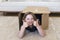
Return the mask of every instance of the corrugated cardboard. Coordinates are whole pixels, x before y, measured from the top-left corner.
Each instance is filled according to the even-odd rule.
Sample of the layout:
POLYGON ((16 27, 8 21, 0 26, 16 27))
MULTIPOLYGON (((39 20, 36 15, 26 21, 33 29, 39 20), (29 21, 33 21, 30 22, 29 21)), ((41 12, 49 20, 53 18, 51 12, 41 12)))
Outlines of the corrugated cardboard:
MULTIPOLYGON (((35 14, 42 14, 42 20, 41 18, 42 22, 42 25, 41 25, 43 29, 48 29, 49 21, 49 16, 50 12, 48 8, 47 7, 43 7, 35 6, 30 6, 26 7, 23 11, 22 9, 22 13, 31 12, 33 12, 35 14)), ((20 15, 19 17, 21 17, 20 15)))

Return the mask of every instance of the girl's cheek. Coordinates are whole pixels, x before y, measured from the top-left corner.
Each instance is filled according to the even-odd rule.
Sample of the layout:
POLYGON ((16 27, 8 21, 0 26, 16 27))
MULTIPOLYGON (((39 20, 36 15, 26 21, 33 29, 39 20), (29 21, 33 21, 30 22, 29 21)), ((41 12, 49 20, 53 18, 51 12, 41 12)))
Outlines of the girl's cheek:
POLYGON ((34 20, 31 21, 34 22, 34 20))
POLYGON ((26 22, 27 22, 26 18, 25 21, 26 22))

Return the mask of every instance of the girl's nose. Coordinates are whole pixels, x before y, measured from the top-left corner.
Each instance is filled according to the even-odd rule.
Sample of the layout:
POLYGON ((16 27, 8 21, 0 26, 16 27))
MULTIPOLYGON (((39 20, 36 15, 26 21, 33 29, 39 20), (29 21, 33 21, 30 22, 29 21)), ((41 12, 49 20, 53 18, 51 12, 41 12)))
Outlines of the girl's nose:
POLYGON ((33 21, 31 19, 28 21, 33 21))

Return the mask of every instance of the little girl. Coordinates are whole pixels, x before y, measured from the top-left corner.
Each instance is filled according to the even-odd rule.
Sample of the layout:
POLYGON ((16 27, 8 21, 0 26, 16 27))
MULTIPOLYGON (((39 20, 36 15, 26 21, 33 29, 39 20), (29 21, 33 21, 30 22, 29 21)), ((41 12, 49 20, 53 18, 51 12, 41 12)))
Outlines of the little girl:
POLYGON ((20 30, 19 33, 19 38, 22 38, 27 30, 30 32, 35 32, 37 29, 38 31, 41 36, 45 36, 45 33, 41 26, 39 25, 39 21, 32 12, 30 12, 26 13, 23 17, 22 22, 23 20, 23 25, 22 25, 20 30))

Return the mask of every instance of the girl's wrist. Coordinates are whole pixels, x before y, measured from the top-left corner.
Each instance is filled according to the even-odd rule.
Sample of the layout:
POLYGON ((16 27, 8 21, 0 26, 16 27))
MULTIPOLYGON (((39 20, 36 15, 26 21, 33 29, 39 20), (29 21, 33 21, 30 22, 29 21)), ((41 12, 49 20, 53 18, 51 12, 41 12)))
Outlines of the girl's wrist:
POLYGON ((41 28, 41 26, 39 25, 35 26, 38 28, 41 28))
POLYGON ((41 25, 38 25, 40 24, 36 25, 38 27, 41 25))
POLYGON ((26 29, 25 28, 22 24, 22 29, 26 29))

